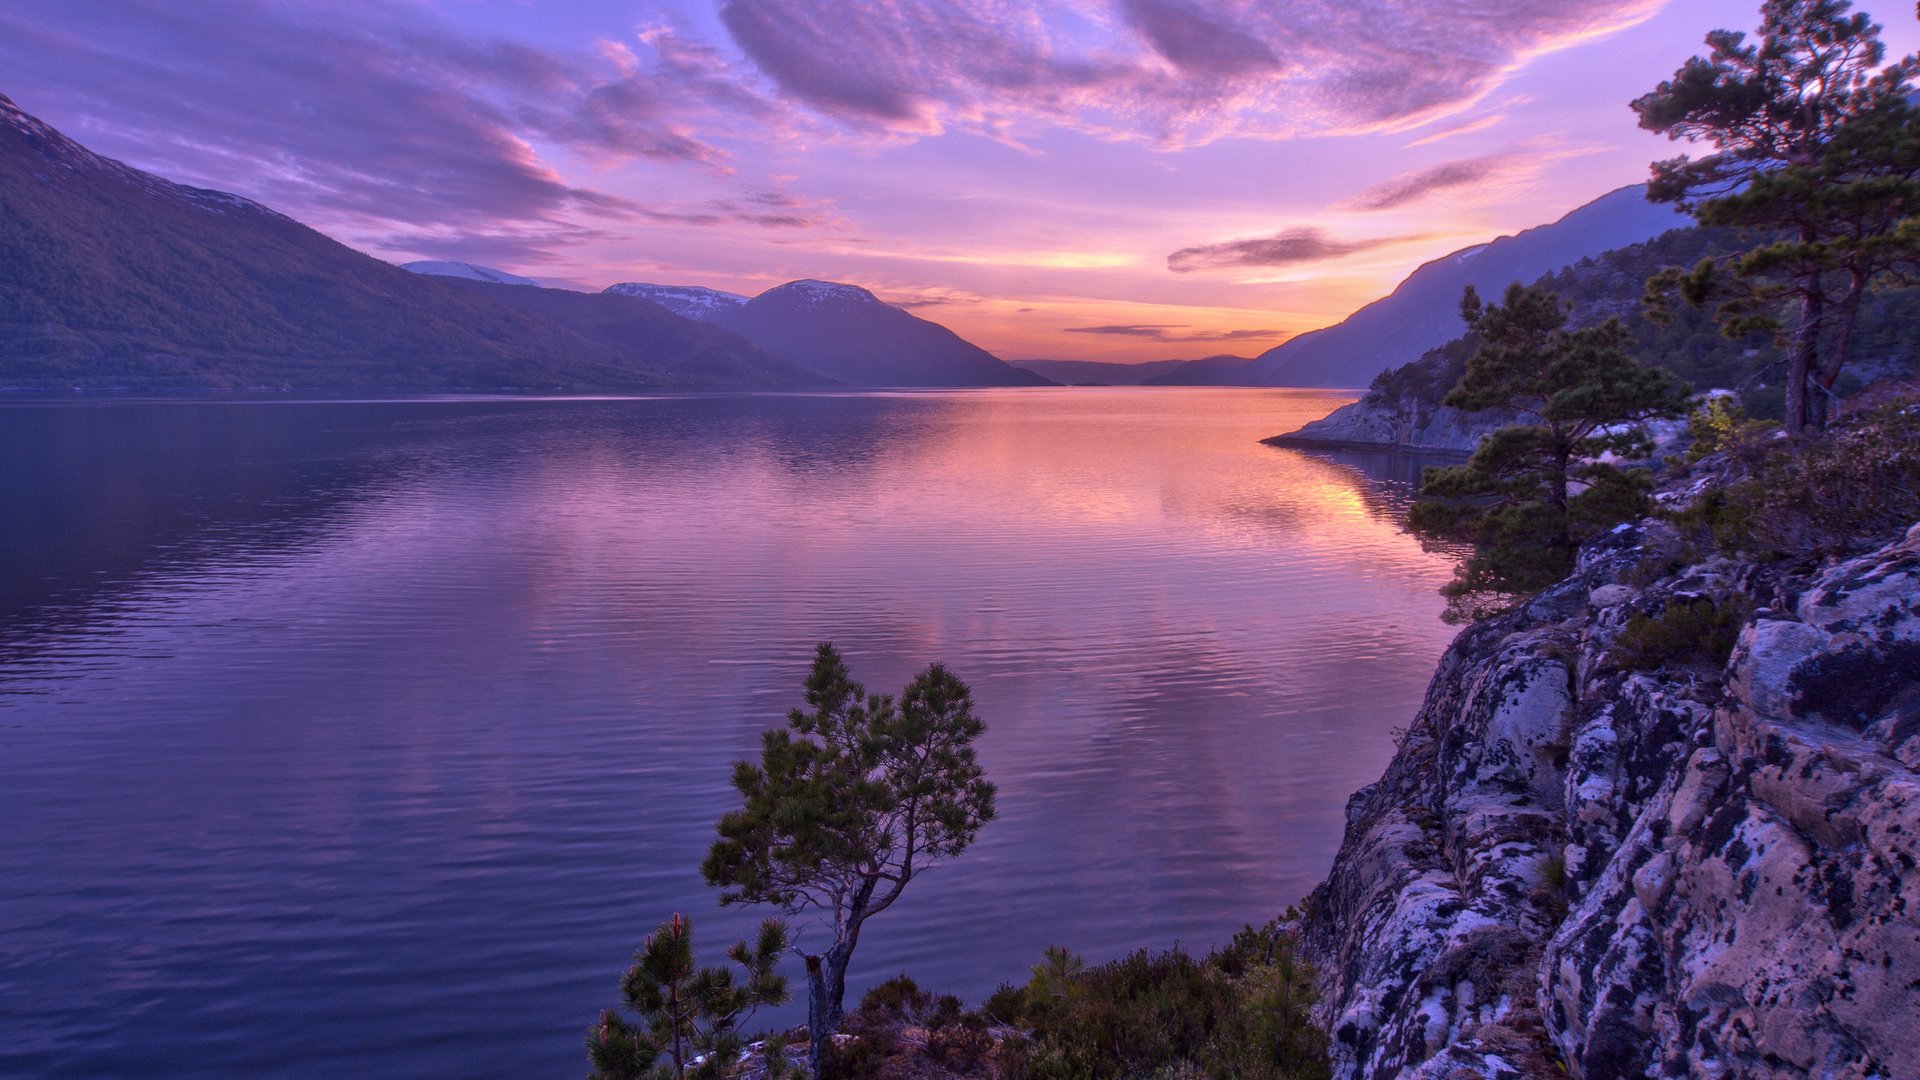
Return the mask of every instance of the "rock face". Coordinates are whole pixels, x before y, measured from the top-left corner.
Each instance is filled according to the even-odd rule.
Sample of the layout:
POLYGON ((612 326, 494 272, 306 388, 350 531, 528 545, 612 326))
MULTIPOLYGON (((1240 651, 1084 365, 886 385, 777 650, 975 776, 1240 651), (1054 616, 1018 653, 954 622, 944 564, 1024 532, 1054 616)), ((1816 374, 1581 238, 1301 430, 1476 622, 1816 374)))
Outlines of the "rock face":
POLYGON ((1301 926, 1307 954, 1320 970, 1339 1077, 1920 1077, 1920 591, 1920 524, 1899 541, 1805 577, 1722 559, 1673 569, 1678 538, 1663 524, 1624 526, 1583 550, 1575 575, 1519 611, 1464 631, 1441 662, 1423 707, 1382 780, 1351 798, 1345 841, 1328 880, 1307 899, 1301 926), (1631 620, 1704 600, 1747 615, 1725 665, 1692 654, 1624 669, 1622 635, 1631 620))

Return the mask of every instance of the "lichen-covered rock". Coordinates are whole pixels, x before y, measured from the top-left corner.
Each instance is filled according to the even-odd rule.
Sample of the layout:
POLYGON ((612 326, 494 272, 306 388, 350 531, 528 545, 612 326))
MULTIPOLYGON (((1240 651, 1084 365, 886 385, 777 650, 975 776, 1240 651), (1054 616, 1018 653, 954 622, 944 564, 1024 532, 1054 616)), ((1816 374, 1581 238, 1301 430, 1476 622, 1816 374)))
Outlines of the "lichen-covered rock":
POLYGON ((1720 560, 1641 581, 1669 539, 1656 527, 1624 527, 1584 549, 1576 576, 1519 612, 1463 632, 1441 663, 1422 709, 1381 782, 1354 796, 1341 855, 1304 907, 1303 943, 1320 970, 1340 1077, 1920 1077, 1920 566, 1920 525, 1899 542, 1800 580, 1720 560), (1754 612, 1724 670, 1676 664, 1654 671, 1620 671, 1615 646, 1628 620, 1701 596, 1720 604, 1737 593, 1754 612))

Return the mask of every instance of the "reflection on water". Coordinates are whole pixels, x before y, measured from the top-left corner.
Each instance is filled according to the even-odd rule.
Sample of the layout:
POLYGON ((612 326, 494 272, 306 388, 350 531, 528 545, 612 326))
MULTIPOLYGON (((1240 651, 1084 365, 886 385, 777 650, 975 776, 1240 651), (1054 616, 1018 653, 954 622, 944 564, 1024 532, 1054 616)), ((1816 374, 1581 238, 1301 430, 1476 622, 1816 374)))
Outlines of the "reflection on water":
POLYGON ((896 690, 925 663, 942 658, 974 686, 1002 815, 963 858, 932 873, 864 934, 854 968, 862 986, 897 972, 976 998, 1059 942, 1100 958, 1140 944, 1206 946, 1294 901, 1327 867, 1351 790, 1375 778, 1450 632, 1437 619, 1446 567, 1398 530, 1408 486, 1371 464, 1257 444, 1346 400, 1310 391, 1087 389, 521 402, 21 404, 0 406, 0 823, 0 1075, 311 1074, 567 1075, 581 1071, 580 1036, 642 935, 672 910, 689 912, 710 951, 764 912, 716 908, 696 869, 727 796, 728 767, 793 705, 815 641, 833 639, 873 689, 896 690))

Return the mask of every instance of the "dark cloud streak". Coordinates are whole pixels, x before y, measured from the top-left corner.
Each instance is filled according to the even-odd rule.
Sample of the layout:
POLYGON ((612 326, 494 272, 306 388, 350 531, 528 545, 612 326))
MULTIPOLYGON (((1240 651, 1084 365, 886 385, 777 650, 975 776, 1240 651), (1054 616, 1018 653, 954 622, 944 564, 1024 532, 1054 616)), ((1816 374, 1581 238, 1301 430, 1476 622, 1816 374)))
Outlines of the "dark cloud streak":
POLYGON ((1512 173, 1523 160, 1512 155, 1493 155, 1449 162, 1423 170, 1395 177, 1360 194, 1352 200, 1352 205, 1362 209, 1379 210, 1397 208, 1438 192, 1476 185, 1504 177, 1512 173))
POLYGON ((1179 274, 1200 270, 1245 267, 1275 267, 1328 261, 1348 255, 1398 242, 1400 238, 1383 238, 1353 241, 1337 240, 1314 228, 1295 228, 1270 236, 1188 247, 1172 253, 1167 259, 1168 269, 1179 274))

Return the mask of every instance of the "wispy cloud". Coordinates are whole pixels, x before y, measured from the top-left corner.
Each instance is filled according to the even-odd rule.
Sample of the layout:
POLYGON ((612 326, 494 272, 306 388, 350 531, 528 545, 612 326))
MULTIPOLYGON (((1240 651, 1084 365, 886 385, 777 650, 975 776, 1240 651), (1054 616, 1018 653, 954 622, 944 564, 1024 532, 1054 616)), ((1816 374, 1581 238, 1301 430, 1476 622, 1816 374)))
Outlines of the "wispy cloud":
POLYGON ((1500 113, 1493 113, 1453 123, 1441 125, 1408 142, 1405 147, 1412 149, 1480 131, 1496 126, 1504 120, 1505 116, 1500 113))
POLYGON ((1246 267, 1277 267, 1328 261, 1356 253, 1400 242, 1407 238, 1393 237, 1352 240, 1335 239, 1319 229, 1302 227, 1287 230, 1270 236, 1235 240, 1182 248, 1167 257, 1167 268, 1177 274, 1201 270, 1246 267))
POLYGON ((1193 331, 1185 324, 1132 324, 1064 328, 1069 333, 1136 338, 1169 343, 1230 342, 1236 341, 1269 340, 1290 336, 1287 331, 1275 329, 1238 329, 1215 331, 1193 331))
MULTIPOLYGON (((640 34, 633 42, 568 53, 464 32, 420 7, 343 1, 298 7, 255 0, 109 0, 81 6, 58 0, 13 0, 0 11, 0 59, 23 106, 51 98, 81 122, 74 134, 171 176, 242 192, 312 221, 358 224, 361 235, 375 235, 383 222, 421 232, 465 228, 482 234, 474 246, 506 249, 511 235, 560 235, 563 223, 586 219, 655 220, 661 212, 628 198, 570 182, 535 147, 562 148, 610 165, 633 160, 684 164, 724 178, 729 158, 707 130, 785 109, 752 91, 747 73, 733 70, 717 51, 661 29, 640 34)), ((713 208, 721 218, 779 227, 803 223, 810 215, 745 206, 713 208)))
POLYGON ((1130 0, 1045 6, 977 3, 972 0, 724 0, 720 15, 735 44, 791 99, 856 128, 922 134, 956 126, 998 134, 1033 123, 1062 125, 1106 136, 1188 145, 1231 135, 1272 137, 1312 132, 1399 129, 1453 113, 1480 99, 1526 59, 1644 21, 1669 0, 1546 0, 1520 5, 1479 0, 1444 4, 1355 3, 1351 0, 1297 0, 1281 5, 1237 0, 1130 0))

